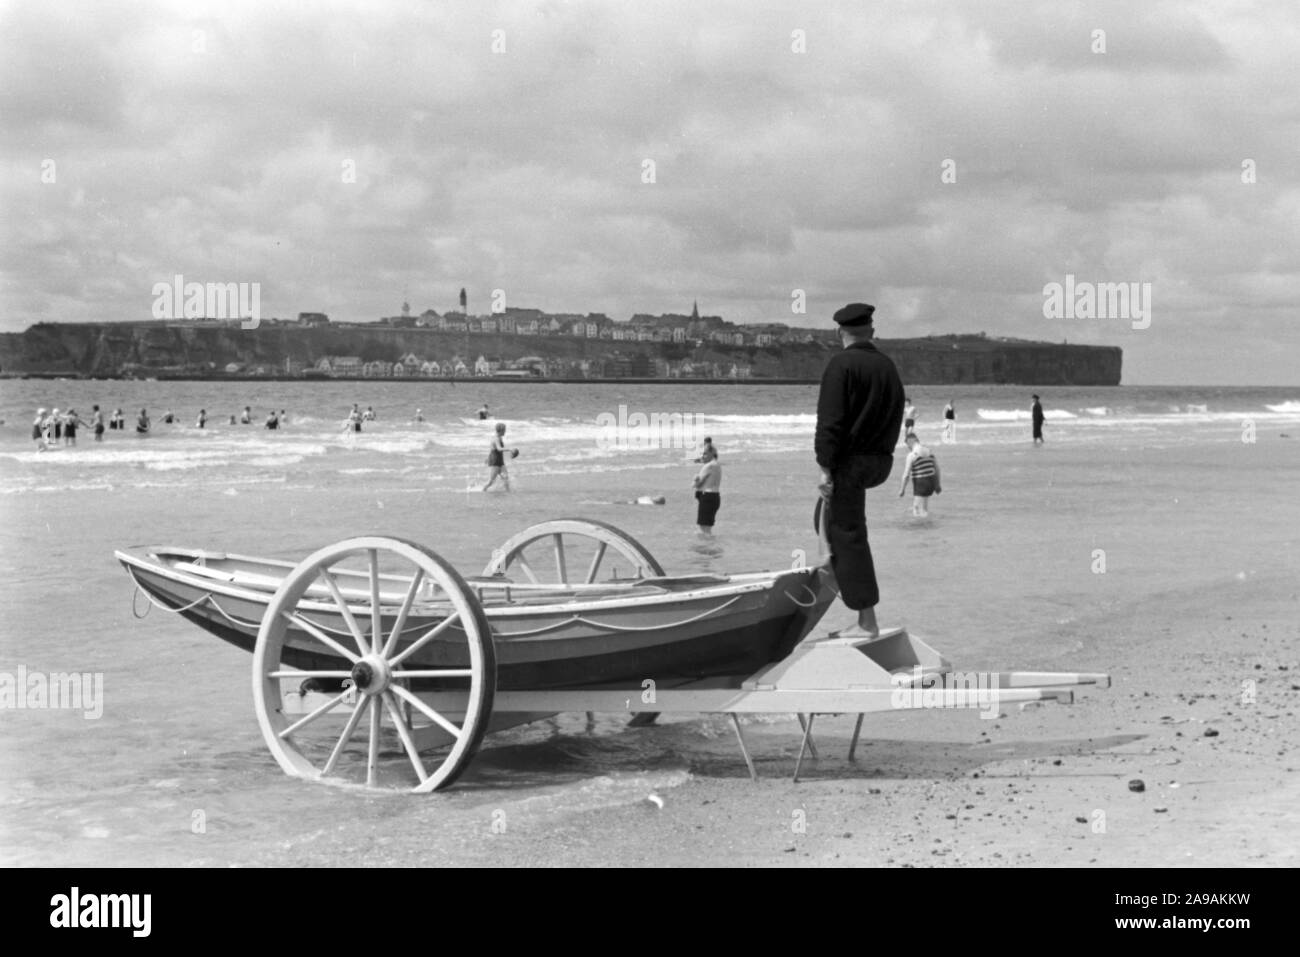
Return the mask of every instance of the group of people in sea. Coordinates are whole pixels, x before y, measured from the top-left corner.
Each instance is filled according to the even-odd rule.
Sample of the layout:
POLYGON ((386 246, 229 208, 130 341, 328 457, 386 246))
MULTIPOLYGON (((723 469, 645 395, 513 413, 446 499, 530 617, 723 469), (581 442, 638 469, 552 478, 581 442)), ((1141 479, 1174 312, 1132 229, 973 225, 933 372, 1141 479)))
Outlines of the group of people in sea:
MULTIPOLYGON (((955 421, 956 417, 954 402, 950 399, 943 410, 943 428, 941 440, 944 444, 950 444, 956 441, 955 421)), ((913 433, 919 413, 910 396, 906 396, 904 402, 902 436, 904 442, 908 433, 913 433)))
MULTIPOLYGON (((43 407, 37 409, 31 429, 31 437, 37 444, 38 451, 47 451, 61 446, 66 447, 76 447, 78 429, 87 428, 92 430, 95 441, 102 442, 105 430, 125 430, 126 422, 123 411, 119 408, 106 418, 99 405, 94 405, 88 421, 84 420, 76 410, 70 408, 65 411, 55 408, 48 410, 43 407)), ((137 424, 137 431, 148 432, 149 422, 146 411, 142 409, 137 424)))
MULTIPOLYGON (((103 442, 105 431, 128 431, 127 419, 122 409, 118 408, 107 416, 98 405, 94 405, 88 422, 74 409, 67 410, 38 408, 31 429, 31 437, 37 444, 38 451, 47 451, 60 446, 69 447, 76 446, 77 430, 85 428, 92 430, 95 442, 103 442)), ((135 418, 134 429, 136 436, 143 437, 149 435, 155 423, 146 408, 141 408, 135 418)), ((263 424, 266 429, 279 429, 289 420, 284 409, 277 412, 272 408, 263 424)), ((253 424, 251 406, 245 406, 242 413, 229 415, 229 424, 253 424)), ((199 409, 194 427, 201 429, 206 428, 209 417, 205 409, 199 409)), ((160 416, 160 422, 169 425, 177 424, 178 416, 169 409, 160 416)))

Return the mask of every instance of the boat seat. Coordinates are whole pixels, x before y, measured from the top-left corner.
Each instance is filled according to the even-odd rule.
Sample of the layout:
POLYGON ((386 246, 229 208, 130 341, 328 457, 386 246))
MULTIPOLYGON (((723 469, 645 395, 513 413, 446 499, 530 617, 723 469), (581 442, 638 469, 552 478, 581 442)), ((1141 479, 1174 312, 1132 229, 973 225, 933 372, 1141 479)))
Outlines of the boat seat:
POLYGON ((236 581, 236 576, 231 573, 190 562, 175 562, 173 566, 177 569, 189 573, 226 582, 232 582, 236 581))
POLYGON ((243 571, 231 572, 192 563, 176 562, 173 567, 188 573, 228 583, 240 585, 257 589, 275 591, 283 582, 283 578, 243 571))

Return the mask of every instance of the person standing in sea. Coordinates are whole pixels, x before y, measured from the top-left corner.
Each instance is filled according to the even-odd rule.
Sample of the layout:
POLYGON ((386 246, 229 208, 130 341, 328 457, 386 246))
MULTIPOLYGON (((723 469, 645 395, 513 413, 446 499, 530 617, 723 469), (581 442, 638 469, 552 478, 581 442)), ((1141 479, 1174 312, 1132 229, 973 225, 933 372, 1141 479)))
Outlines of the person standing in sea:
POLYGON ((914 498, 911 513, 915 517, 928 517, 928 503, 931 495, 941 493, 941 478, 937 460, 931 451, 921 443, 915 432, 909 432, 904 440, 910 452, 905 460, 899 497, 904 497, 908 482, 912 481, 914 498))
POLYGON ((1037 394, 1032 395, 1033 403, 1031 410, 1033 444, 1038 445, 1044 442, 1042 431, 1044 416, 1043 410, 1037 394))
POLYGON ((944 428, 942 436, 942 442, 947 443, 955 443, 955 409, 952 401, 950 400, 945 407, 944 414, 944 428))
POLYGON ((711 536, 720 504, 721 465, 718 460, 718 454, 710 439, 707 441, 699 461, 703 463, 693 482, 697 503, 697 526, 702 535, 711 536))
POLYGON ((868 539, 865 509, 865 491, 883 484, 889 476, 903 414, 904 390, 894 362, 874 347, 873 305, 853 302, 836 312, 833 317, 839 328, 842 350, 830 359, 823 374, 819 392, 814 450, 822 474, 823 520, 831 556, 831 564, 844 604, 859 615, 856 625, 840 632, 841 637, 876 637, 879 632, 875 611, 880 595, 868 539))
POLYGON ((487 463, 490 471, 489 479, 481 491, 487 492, 500 477, 507 492, 511 491, 505 459, 505 453, 509 450, 511 458, 517 457, 520 451, 516 448, 507 450, 505 444, 506 423, 497 423, 495 427, 495 434, 490 447, 487 463))
POLYGON ((102 442, 105 428, 103 413, 97 404, 93 406, 91 423, 94 435, 95 442, 102 442))

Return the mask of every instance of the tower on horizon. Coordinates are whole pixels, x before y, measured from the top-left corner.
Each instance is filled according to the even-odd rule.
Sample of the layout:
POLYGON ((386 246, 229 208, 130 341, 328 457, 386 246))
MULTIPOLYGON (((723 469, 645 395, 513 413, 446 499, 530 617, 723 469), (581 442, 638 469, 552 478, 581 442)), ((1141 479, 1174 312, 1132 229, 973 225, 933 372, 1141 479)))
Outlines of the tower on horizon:
POLYGON ((693 308, 691 316, 691 320, 698 321, 700 318, 698 310, 698 301, 694 299, 693 304, 693 308))

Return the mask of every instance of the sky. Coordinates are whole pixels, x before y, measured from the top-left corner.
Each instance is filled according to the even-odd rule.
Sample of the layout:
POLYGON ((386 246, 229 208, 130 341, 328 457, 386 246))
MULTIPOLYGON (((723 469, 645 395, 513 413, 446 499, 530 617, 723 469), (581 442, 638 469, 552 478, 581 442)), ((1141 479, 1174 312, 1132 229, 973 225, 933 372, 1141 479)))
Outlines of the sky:
POLYGON ((959 333, 1122 346, 1125 384, 1300 385, 1300 4, 1278 2, 980 2, 475 2, 0 2, 0 332, 17 332, 36 322, 150 319, 159 282, 258 283, 263 317, 322 310, 338 321, 371 321, 402 309, 451 311, 463 286, 474 314, 498 304, 626 317, 699 309, 731 320, 829 328, 834 310, 854 300, 874 303, 879 338, 959 333), (1081 297, 1102 284, 1124 283, 1131 301, 1106 301, 1101 315, 1047 309, 1052 283, 1081 297))

